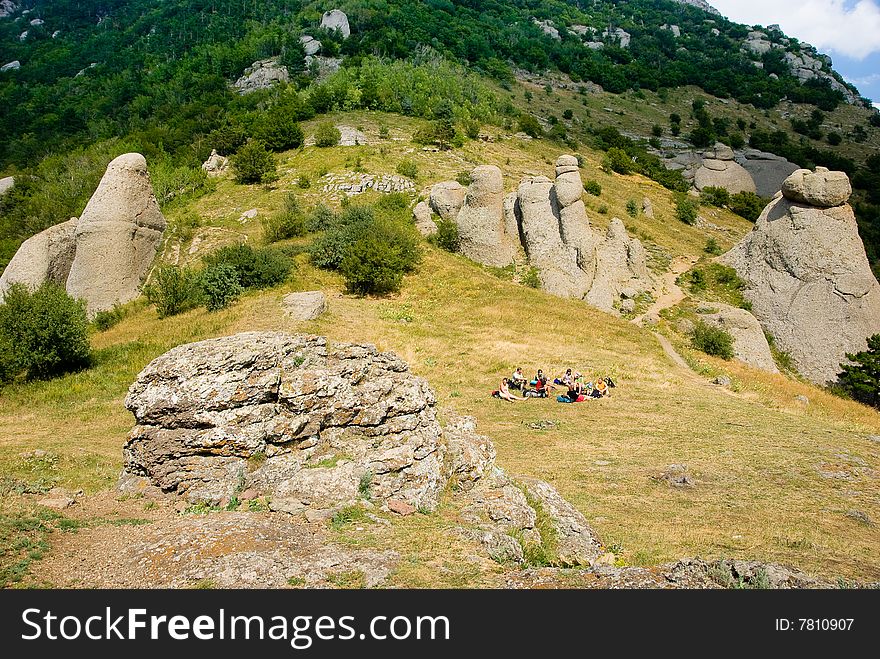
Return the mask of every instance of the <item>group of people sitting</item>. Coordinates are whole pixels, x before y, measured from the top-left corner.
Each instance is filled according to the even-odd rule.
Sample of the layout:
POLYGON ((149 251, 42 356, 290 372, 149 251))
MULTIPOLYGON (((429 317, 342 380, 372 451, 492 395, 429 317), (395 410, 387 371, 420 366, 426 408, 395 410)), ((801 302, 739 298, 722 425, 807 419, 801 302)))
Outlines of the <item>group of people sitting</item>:
POLYGON ((610 395, 610 389, 616 386, 612 379, 607 377, 600 377, 594 381, 585 381, 585 377, 580 373, 569 368, 561 377, 555 378, 551 383, 540 368, 533 379, 528 380, 524 374, 522 368, 517 368, 510 378, 504 378, 498 390, 492 392, 493 397, 512 402, 526 401, 532 398, 549 398, 551 390, 562 390, 566 392, 557 396, 557 402, 564 403, 578 403, 593 399, 602 398, 610 395), (514 394, 514 390, 519 391, 522 395, 514 394))

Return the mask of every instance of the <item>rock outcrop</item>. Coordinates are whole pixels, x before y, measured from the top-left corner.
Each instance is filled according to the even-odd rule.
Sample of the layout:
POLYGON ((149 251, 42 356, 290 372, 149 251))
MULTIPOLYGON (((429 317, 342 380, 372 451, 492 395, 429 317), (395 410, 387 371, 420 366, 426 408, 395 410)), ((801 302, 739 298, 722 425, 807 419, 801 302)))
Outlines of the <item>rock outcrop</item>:
POLYGON ((322 15, 321 28, 329 30, 336 30, 340 32, 344 38, 348 38, 351 33, 348 17, 344 12, 338 9, 334 9, 326 12, 322 15))
POLYGON ((476 167, 471 173, 471 182, 467 190, 463 204, 456 217, 459 236, 461 253, 475 261, 495 267, 503 267, 512 263, 517 251, 517 235, 509 236, 505 234, 504 211, 504 184, 501 170, 495 166, 486 165, 476 167))
POLYGON ((866 349, 866 338, 880 331, 880 287, 869 266, 852 208, 841 200, 848 186, 843 174, 818 168, 815 173, 798 171, 784 183, 783 190, 764 210, 751 233, 720 260, 734 268, 746 283, 745 296, 752 304, 752 311, 782 350, 788 352, 799 372, 816 383, 824 384, 835 379, 846 354, 866 349), (806 204, 803 200, 841 204, 829 207, 806 204))
POLYGON ((712 157, 704 157, 702 165, 695 171, 694 184, 698 191, 708 187, 724 188, 732 194, 743 192, 756 192, 755 183, 748 171, 735 161, 734 153, 731 148, 719 143, 715 145, 714 153, 707 154, 712 157))
POLYGON ((243 491, 266 498, 272 510, 309 518, 367 499, 375 506, 394 511, 433 510, 450 481, 462 504, 463 534, 479 540, 492 558, 522 562, 524 547, 543 542, 537 514, 525 494, 538 501, 554 527, 557 565, 590 565, 602 554, 601 544, 580 513, 569 504, 548 484, 536 480, 517 484, 496 466, 493 442, 477 434, 474 420, 450 415, 444 429, 437 420, 434 395, 425 381, 410 374, 407 365, 392 353, 380 353, 374 346, 346 344, 328 348, 325 338, 278 333, 248 333, 177 347, 147 365, 131 388, 125 402, 137 423, 124 447, 124 468, 119 488, 131 492, 154 488, 193 500, 220 503, 243 491))
POLYGON ((85 300, 90 316, 136 298, 161 241, 166 223, 153 193, 145 158, 136 152, 119 156, 110 163, 96 191, 91 198, 76 225, 76 253, 71 265, 66 287, 71 296, 85 300))
POLYGON ((51 227, 31 237, 22 244, 0 277, 0 302, 12 284, 21 283, 33 291, 46 281, 65 287, 76 250, 75 234, 78 220, 73 218, 67 221, 51 227))
POLYGON ((433 218, 433 214, 430 205, 425 201, 420 201, 413 209, 413 216, 416 228, 423 237, 429 237, 437 233, 438 228, 436 223, 433 218))
POLYGON ((0 66, 0 72, 4 72, 18 70, 21 68, 21 64, 19 60, 14 60, 0 66))
POLYGON ((792 163, 782 156, 749 148, 737 153, 735 158, 736 162, 744 168, 752 178, 758 195, 769 198, 774 196, 781 188, 785 179, 798 169, 798 165, 792 163))
POLYGON ((464 203, 467 193, 467 189, 456 181, 440 182, 432 187, 429 194, 429 204, 432 210, 439 215, 442 220, 447 221, 455 221, 464 203))
POLYGON ((313 37, 308 35, 300 36, 300 42, 307 57, 316 55, 321 51, 322 43, 313 37))
POLYGON ((8 176, 6 177, 0 178, 0 197, 13 189, 15 185, 15 178, 12 176, 8 176))
POLYGON ((213 149, 210 156, 201 166, 204 171, 210 176, 220 176, 228 170, 229 164, 229 159, 217 153, 216 149, 213 149))
POLYGON ((245 70, 242 76, 232 85, 242 96, 263 89, 268 89, 279 83, 288 83, 290 79, 288 70, 275 59, 268 59, 255 62, 245 70))
POLYGON ((18 10, 18 6, 10 0, 0 0, 0 18, 4 18, 12 15, 18 10))
POLYGON ((327 303, 325 294, 321 291, 310 291, 288 294, 283 298, 282 305, 285 311, 285 315, 294 320, 299 321, 307 321, 316 319, 326 312, 327 308, 327 303))
POLYGON ((754 315, 746 310, 722 304, 712 303, 712 312, 701 315, 701 319, 708 324, 725 330, 733 337, 734 358, 756 368, 777 374, 778 369, 773 358, 769 345, 760 323, 754 315))

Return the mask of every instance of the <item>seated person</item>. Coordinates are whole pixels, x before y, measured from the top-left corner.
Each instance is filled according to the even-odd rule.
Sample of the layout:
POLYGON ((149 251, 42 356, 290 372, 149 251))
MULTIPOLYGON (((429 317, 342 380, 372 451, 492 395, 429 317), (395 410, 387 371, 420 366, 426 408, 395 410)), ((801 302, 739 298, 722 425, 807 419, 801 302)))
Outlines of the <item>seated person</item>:
POLYGON ((609 395, 610 393, 608 386, 604 378, 599 378, 596 382, 595 387, 591 393, 591 397, 595 398, 599 398, 604 397, 609 395))
POLYGON ((503 400, 511 402, 526 401, 528 398, 516 396, 510 392, 509 385, 510 383, 508 378, 504 378, 501 383, 499 390, 493 393, 493 395, 503 400))
POLYGON ((526 382, 526 378, 523 373, 522 368, 517 368, 514 372, 509 382, 509 386, 514 389, 523 390, 526 382))
POLYGON ((525 391, 523 396, 534 398, 546 398, 548 395, 548 382, 546 377, 540 369, 534 380, 530 381, 533 388, 525 391))
POLYGON ((554 380, 555 385, 565 386, 569 386, 573 381, 572 369, 570 367, 563 376, 554 380))

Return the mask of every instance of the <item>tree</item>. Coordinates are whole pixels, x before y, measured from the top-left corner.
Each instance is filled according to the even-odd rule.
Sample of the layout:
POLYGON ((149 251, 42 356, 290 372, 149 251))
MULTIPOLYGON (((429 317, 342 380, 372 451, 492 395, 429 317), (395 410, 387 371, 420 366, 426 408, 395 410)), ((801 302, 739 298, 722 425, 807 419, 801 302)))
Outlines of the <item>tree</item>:
POLYGON ((323 148, 337 146, 341 138, 341 131, 331 122, 323 122, 316 128, 315 139, 316 146, 323 148))
POLYGON ((294 111, 290 108, 277 106, 262 116, 255 129, 255 137, 271 150, 277 152, 299 148, 304 144, 304 134, 296 120, 294 111))
POLYGON ((838 385, 854 399, 869 405, 880 408, 880 334, 875 334, 868 339, 868 350, 853 354, 845 354, 850 363, 841 365, 842 370, 838 377, 838 385))
POLYGON ((277 179, 277 168, 274 157, 259 140, 249 140, 231 159, 237 182, 245 184, 254 183, 267 183, 277 179))

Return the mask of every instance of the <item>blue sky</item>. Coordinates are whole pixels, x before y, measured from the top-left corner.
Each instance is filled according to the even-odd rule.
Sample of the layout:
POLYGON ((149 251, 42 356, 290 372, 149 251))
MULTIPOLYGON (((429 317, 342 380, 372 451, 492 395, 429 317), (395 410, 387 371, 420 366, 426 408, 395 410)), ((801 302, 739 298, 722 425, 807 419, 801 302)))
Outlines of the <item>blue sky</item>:
POLYGON ((820 51, 832 56, 835 70, 857 86, 862 95, 880 105, 880 0, 709 0, 712 5, 731 20, 749 25, 762 25, 779 24, 785 33, 816 46, 820 51))

